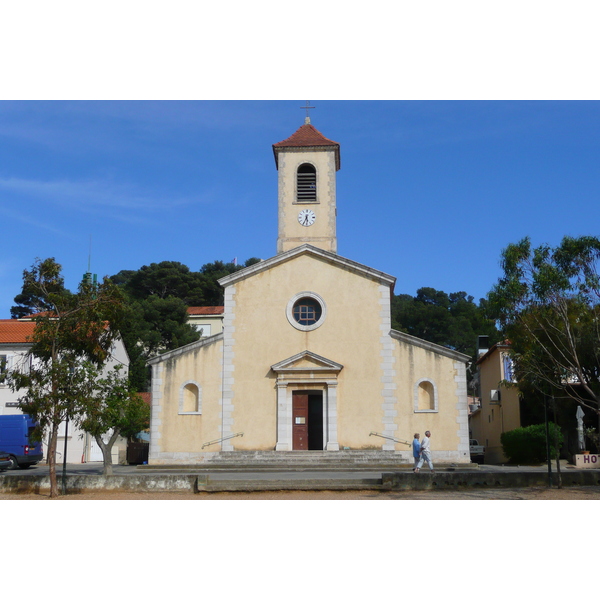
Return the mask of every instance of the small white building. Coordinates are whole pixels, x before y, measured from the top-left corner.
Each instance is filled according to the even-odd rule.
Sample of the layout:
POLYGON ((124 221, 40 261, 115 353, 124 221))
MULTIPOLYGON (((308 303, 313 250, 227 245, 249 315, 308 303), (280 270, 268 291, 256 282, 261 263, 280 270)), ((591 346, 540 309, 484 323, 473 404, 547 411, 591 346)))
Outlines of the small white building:
POLYGON ((204 306, 200 307, 187 307, 188 320, 188 324, 192 325, 200 334, 201 338, 209 337, 222 332, 223 330, 224 306, 204 306))
MULTIPOLYGON (((17 368, 24 368, 27 353, 31 346, 31 340, 35 327, 35 323, 30 317, 21 319, 8 319, 0 320, 0 373, 17 368)), ((60 426, 57 448, 57 463, 64 461, 65 443, 65 437, 67 443, 66 454, 68 463, 102 462, 103 458, 101 450, 92 436, 82 431, 70 423, 63 422, 60 426)), ((0 382, 0 415, 23 414, 18 405, 19 392, 13 392, 7 384, 0 382)), ((129 367, 129 358, 122 340, 118 338, 114 344, 105 370, 108 370, 119 364, 129 367)), ((120 437, 113 447, 112 457, 114 465, 125 460, 127 441, 120 437)), ((43 439, 44 458, 47 458, 47 440, 43 439)))

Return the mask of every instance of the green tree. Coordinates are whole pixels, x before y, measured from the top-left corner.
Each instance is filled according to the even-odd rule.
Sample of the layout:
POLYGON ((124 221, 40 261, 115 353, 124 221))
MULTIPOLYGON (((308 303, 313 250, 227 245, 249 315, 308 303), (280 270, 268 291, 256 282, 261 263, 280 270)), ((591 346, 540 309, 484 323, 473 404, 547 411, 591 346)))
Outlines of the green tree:
POLYGON ((130 359, 130 379, 138 391, 147 391, 149 379, 146 363, 149 359, 161 353, 199 340, 199 333, 188 323, 187 306, 182 300, 174 297, 161 298, 157 296, 151 296, 145 299, 129 301, 126 310, 126 317, 121 328, 121 334, 130 359))
POLYGON ((138 271, 121 271, 111 278, 113 282, 121 286, 132 300, 143 300, 154 296, 164 299, 172 297, 182 300, 186 306, 217 306, 223 304, 223 291, 217 280, 260 261, 258 258, 250 258, 242 265, 217 261, 204 264, 199 271, 192 271, 184 264, 174 261, 164 261, 141 267, 138 271))
POLYGON ((198 272, 194 273, 186 266, 181 263, 173 261, 164 261, 159 263, 152 263, 148 266, 141 267, 137 272, 133 272, 125 284, 125 288, 129 296, 135 300, 141 300, 151 297, 157 297, 163 299, 170 297, 180 298, 187 306, 203 305, 204 300, 202 278, 198 272))
POLYGON ((217 306, 223 304, 223 289, 218 283, 218 279, 258 262, 257 257, 246 260, 243 266, 217 261, 203 265, 199 271, 194 272, 180 262, 165 261, 144 266, 137 271, 123 270, 110 279, 123 290, 128 299, 127 317, 121 331, 130 359, 130 379, 139 391, 146 391, 149 383, 149 375, 146 365, 147 360, 158 354, 199 340, 199 334, 188 322, 187 307, 192 306, 217 306))
POLYGON ((221 278, 241 270, 261 261, 257 258, 250 258, 242 265, 237 265, 233 263, 225 263, 221 261, 216 261, 204 264, 199 271, 202 277, 203 292, 205 300, 205 304, 199 304, 199 306, 218 306, 223 305, 224 299, 224 292, 218 281, 221 278))
POLYGON ((119 435, 129 438, 149 427, 150 407, 144 402, 127 377, 121 374, 121 364, 108 372, 103 377, 102 370, 98 368, 90 370, 92 391, 82 401, 82 411, 78 419, 79 426, 94 437, 103 454, 103 474, 109 476, 113 474, 111 451, 113 446, 119 435), (108 433, 110 438, 105 443, 103 436, 108 433))
POLYGON ((477 350, 476 345, 478 335, 488 335, 492 343, 498 341, 500 337, 493 320, 486 316, 486 300, 481 300, 479 306, 474 302, 474 298, 461 291, 449 294, 429 287, 419 288, 415 297, 406 294, 395 296, 392 300, 392 328, 475 357, 477 350))
POLYGON ((19 399, 20 408, 39 422, 43 431, 49 433, 48 459, 52 498, 58 495, 56 475, 56 450, 59 424, 67 418, 76 418, 81 414, 83 403, 92 391, 93 384, 89 370, 81 364, 102 365, 110 355, 111 348, 117 336, 123 314, 124 300, 118 288, 106 280, 97 286, 85 281, 81 283, 77 294, 69 293, 56 283, 62 280, 61 267, 54 259, 36 260, 31 270, 24 273, 24 279, 36 295, 45 301, 48 311, 35 318, 36 325, 31 346, 25 358, 25 367, 12 371, 8 378, 11 389, 25 392, 19 399))
POLYGON ((54 258, 49 258, 41 262, 38 258, 31 269, 23 271, 23 286, 21 292, 14 298, 15 304, 11 309, 11 318, 17 319, 30 315, 50 310, 54 307, 46 295, 51 294, 55 296, 67 295, 71 293, 64 286, 64 280, 60 273, 60 269, 56 269, 57 264, 54 258), (41 276, 45 277, 44 290, 40 289, 39 282, 41 276))
POLYGON ((567 236, 556 249, 545 244, 533 249, 529 237, 508 246, 502 253, 503 276, 489 294, 490 313, 498 319, 506 336, 511 342, 512 354, 518 379, 547 393, 552 392, 562 394, 600 416, 600 279, 598 275, 600 256, 600 239, 589 236, 575 238, 567 236))

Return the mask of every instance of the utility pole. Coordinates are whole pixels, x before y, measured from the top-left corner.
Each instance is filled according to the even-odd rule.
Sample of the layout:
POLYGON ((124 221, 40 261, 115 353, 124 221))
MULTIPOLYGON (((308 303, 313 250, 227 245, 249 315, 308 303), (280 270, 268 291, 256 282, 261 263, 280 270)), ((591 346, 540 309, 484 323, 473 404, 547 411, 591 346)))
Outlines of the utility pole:
POLYGON ((547 456, 548 478, 548 487, 551 488, 552 486, 552 469, 551 465, 550 444, 549 428, 548 415, 548 397, 544 392, 544 411, 546 434, 546 446, 547 456))

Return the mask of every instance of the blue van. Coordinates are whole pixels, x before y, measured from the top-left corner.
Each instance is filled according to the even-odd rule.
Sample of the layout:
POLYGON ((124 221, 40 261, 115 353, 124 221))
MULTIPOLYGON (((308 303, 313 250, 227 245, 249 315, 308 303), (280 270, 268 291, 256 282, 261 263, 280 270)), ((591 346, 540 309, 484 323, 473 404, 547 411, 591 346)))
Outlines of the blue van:
POLYGON ((10 456, 11 464, 10 469, 20 468, 24 469, 36 464, 43 459, 43 450, 41 441, 33 441, 31 437, 36 428, 36 424, 29 415, 0 415, 0 452, 7 452, 10 456))

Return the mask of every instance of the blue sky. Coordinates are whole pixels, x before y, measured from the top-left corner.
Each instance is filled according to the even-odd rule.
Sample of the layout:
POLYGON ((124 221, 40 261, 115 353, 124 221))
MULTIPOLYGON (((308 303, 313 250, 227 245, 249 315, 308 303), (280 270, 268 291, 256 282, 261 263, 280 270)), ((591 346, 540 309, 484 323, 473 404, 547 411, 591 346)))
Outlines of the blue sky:
MULTIPOLYGON (((91 270, 100 277, 166 260, 180 261, 194 271, 209 261, 272 257, 276 252, 277 220, 277 176, 271 145, 288 137, 304 122, 304 99, 276 101, 0 101, 0 215, 4 224, 0 265, 0 318, 6 318, 22 283, 22 272, 38 258, 55 257, 63 266, 67 287, 75 289, 91 258, 91 270)), ((311 123, 327 137, 341 143, 341 169, 338 173, 338 254, 396 276, 395 293, 415 294, 418 287, 429 286, 448 292, 464 291, 478 299, 487 293, 500 275, 500 252, 508 244, 529 235, 535 244, 557 244, 564 235, 597 235, 600 218, 600 104, 596 101, 311 101, 311 123)))

